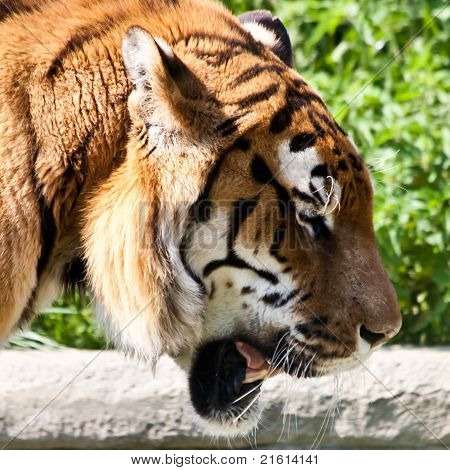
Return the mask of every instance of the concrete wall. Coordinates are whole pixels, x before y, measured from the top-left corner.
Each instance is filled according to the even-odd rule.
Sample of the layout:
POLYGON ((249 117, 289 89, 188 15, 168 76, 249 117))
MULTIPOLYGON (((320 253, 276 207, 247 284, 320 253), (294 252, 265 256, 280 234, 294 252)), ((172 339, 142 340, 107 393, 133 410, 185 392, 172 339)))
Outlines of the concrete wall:
MULTIPOLYGON (((0 351, 0 447, 18 435, 7 448, 83 448, 88 449, 137 448, 214 448, 213 442, 195 426, 184 375, 169 358, 163 358, 158 365, 155 378, 147 365, 125 357, 116 352, 65 350, 51 352, 17 351, 0 351)), ((338 380, 332 377, 295 382, 289 378, 278 377, 269 381, 265 387, 264 400, 266 407, 262 424, 256 434, 257 448, 351 448, 443 448, 444 444, 450 447, 450 348, 426 349, 392 347, 375 353, 368 365, 371 372, 361 369, 342 374, 338 380)), ((240 440, 231 443, 236 448, 255 446, 254 434, 250 441, 240 440)), ((218 443, 219 448, 228 448, 228 443, 218 443)))

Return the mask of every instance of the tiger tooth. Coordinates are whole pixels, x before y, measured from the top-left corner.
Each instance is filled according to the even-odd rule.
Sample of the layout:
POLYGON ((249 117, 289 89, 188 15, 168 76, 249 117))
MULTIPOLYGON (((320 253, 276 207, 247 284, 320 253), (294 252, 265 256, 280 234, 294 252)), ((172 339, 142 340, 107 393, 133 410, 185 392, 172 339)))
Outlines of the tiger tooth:
POLYGON ((260 370, 249 370, 247 369, 245 377, 242 383, 244 384, 251 383, 255 382, 259 380, 263 380, 268 374, 268 370, 264 369, 260 370))

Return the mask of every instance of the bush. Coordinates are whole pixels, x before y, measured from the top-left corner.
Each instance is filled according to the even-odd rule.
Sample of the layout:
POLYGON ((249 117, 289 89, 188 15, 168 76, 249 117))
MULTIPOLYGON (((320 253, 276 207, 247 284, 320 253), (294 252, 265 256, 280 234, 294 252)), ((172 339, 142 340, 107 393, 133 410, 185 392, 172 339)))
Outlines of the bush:
POLYGON ((32 325, 32 330, 42 336, 51 338, 59 343, 69 347, 89 349, 100 349, 106 346, 106 342, 103 332, 98 326, 96 320, 93 315, 90 300, 88 296, 80 296, 79 293, 70 293, 55 302, 52 307, 48 309, 35 319, 32 325))
MULTIPOLYGON (((287 0, 281 1, 236 0, 224 2, 236 13, 257 8, 270 9, 281 17, 288 28, 294 46, 296 67, 309 83, 321 93, 335 117, 353 138, 372 171, 376 184, 375 221, 379 247, 387 269, 396 287, 404 320, 404 326, 396 341, 420 344, 442 344, 450 341, 450 275, 448 251, 450 226, 449 143, 450 132, 448 126, 450 78, 448 73, 449 23, 450 9, 442 10, 447 2, 424 0, 381 0, 377 2, 349 0, 287 0)), ((58 316, 54 311, 38 320, 33 327, 36 331, 47 334, 66 344, 85 347, 91 347, 102 344, 84 307, 80 303, 74 316, 58 316)), ((54 308, 73 308, 75 304, 59 301, 54 308)))

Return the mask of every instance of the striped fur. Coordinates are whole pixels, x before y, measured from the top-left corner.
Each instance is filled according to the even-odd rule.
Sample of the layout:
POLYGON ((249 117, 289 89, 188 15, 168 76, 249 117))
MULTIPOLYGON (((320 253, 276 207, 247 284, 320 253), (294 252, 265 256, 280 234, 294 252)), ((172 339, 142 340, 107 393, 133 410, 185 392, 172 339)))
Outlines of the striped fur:
POLYGON ((93 294, 98 315, 105 323, 109 337, 121 347, 153 361, 166 351, 187 369, 198 345, 219 338, 249 337, 270 344, 283 330, 298 342, 298 362, 309 357, 312 371, 330 370, 360 350, 360 327, 387 338, 398 332, 400 321, 395 294, 376 251, 372 223, 372 189, 368 172, 357 151, 317 95, 291 67, 290 47, 279 47, 285 31, 267 37, 265 28, 280 21, 263 12, 263 26, 243 25, 222 6, 210 0, 38 0, 2 3, 0 26, 0 340, 54 299, 65 283, 85 283, 93 294))

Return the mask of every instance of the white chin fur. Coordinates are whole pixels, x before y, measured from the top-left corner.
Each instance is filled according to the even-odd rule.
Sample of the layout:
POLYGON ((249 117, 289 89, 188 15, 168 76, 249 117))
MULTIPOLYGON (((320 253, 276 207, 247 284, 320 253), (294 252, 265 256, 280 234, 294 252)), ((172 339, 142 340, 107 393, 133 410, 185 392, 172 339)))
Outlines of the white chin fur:
POLYGON ((231 418, 230 421, 222 422, 219 421, 220 418, 216 420, 204 418, 198 415, 195 416, 196 425, 206 434, 212 437, 222 437, 235 438, 247 435, 251 431, 258 425, 262 412, 262 410, 257 402, 255 402, 251 409, 241 418, 236 422, 234 424, 231 418))
POLYGON ((322 367, 322 371, 321 371, 323 375, 329 375, 347 371, 360 367, 365 363, 372 354, 373 350, 365 352, 357 352, 352 356, 342 360, 338 360, 322 367))

